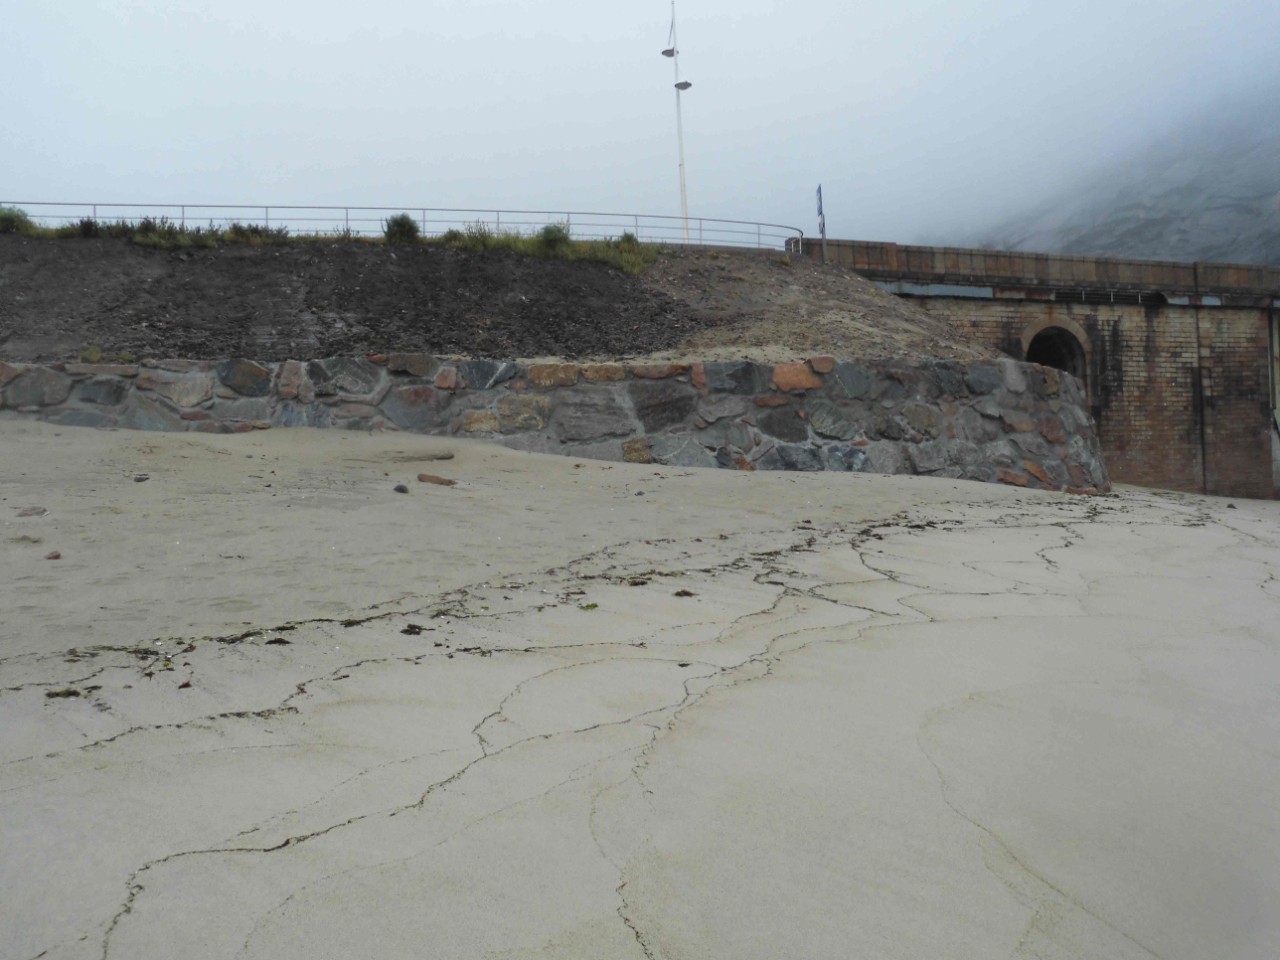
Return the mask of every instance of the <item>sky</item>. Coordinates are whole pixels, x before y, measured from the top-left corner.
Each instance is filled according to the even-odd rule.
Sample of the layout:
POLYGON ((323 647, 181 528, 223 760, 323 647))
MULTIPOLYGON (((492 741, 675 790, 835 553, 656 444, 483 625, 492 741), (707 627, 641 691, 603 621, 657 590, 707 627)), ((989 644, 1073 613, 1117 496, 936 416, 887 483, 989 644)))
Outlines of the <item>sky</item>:
MULTIPOLYGON (((154 203, 332 204, 678 213, 680 208, 672 61, 663 57, 671 15, 670 0, 32 0, 0 0, 0 200, 154 203)), ((907 242, 954 242, 1037 202, 1181 123, 1280 86, 1280 3, 1275 0, 893 0, 677 0, 680 69, 693 86, 682 97, 689 214, 782 223, 816 234, 815 187, 823 186, 829 236, 907 242)))

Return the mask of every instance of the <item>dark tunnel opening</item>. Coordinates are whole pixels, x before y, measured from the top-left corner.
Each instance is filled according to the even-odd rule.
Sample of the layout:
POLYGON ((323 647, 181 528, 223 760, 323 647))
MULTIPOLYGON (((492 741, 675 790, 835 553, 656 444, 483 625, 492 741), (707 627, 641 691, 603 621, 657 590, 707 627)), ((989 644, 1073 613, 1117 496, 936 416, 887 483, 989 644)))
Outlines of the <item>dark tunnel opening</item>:
POLYGON ((1035 363, 1061 370, 1071 374, 1084 383, 1086 379, 1086 359, 1083 347, 1077 338, 1069 331, 1060 327, 1050 327, 1036 334, 1028 346, 1026 354, 1027 362, 1035 363))

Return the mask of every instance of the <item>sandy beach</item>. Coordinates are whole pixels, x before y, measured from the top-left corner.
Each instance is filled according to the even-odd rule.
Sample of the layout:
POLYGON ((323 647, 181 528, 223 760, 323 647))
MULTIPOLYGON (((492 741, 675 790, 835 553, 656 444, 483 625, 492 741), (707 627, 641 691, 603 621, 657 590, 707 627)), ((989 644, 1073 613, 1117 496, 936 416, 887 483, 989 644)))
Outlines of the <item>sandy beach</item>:
POLYGON ((850 474, 745 473, 580 461, 424 436, 279 429, 234 436, 134 433, 0 421, 0 958, 150 958, 762 958, 1274 958, 1280 932, 1280 504, 1125 489, 1108 497, 1078 497, 960 481, 850 474))

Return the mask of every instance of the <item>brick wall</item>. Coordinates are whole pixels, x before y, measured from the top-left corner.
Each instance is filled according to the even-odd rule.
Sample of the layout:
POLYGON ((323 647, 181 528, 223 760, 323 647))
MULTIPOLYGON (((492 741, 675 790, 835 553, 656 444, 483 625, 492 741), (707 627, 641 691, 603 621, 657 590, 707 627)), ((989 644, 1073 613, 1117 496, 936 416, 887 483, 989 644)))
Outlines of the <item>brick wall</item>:
POLYGON ((924 297, 913 299, 915 305, 952 321, 963 331, 1021 360, 1033 334, 1048 326, 1063 326, 1081 338, 1086 355, 1089 401, 1113 481, 1215 494, 1268 498, 1275 496, 1272 475, 1268 370, 1268 317, 1267 310, 1156 305, 1096 305, 1038 301, 924 297))

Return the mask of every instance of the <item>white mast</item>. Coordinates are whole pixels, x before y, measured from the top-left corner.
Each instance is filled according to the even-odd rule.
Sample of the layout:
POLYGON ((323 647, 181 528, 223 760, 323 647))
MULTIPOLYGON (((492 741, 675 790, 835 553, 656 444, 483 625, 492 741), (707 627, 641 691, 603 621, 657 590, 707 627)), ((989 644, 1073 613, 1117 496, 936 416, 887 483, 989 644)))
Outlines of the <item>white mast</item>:
POLYGON ((690 88, 692 84, 687 81, 681 81, 679 69, 675 6, 675 0, 671 0, 672 13, 668 48, 662 51, 663 55, 673 59, 675 84, 680 191, 684 242, 689 242, 687 195, 685 169, 681 99, 682 92, 690 88))

